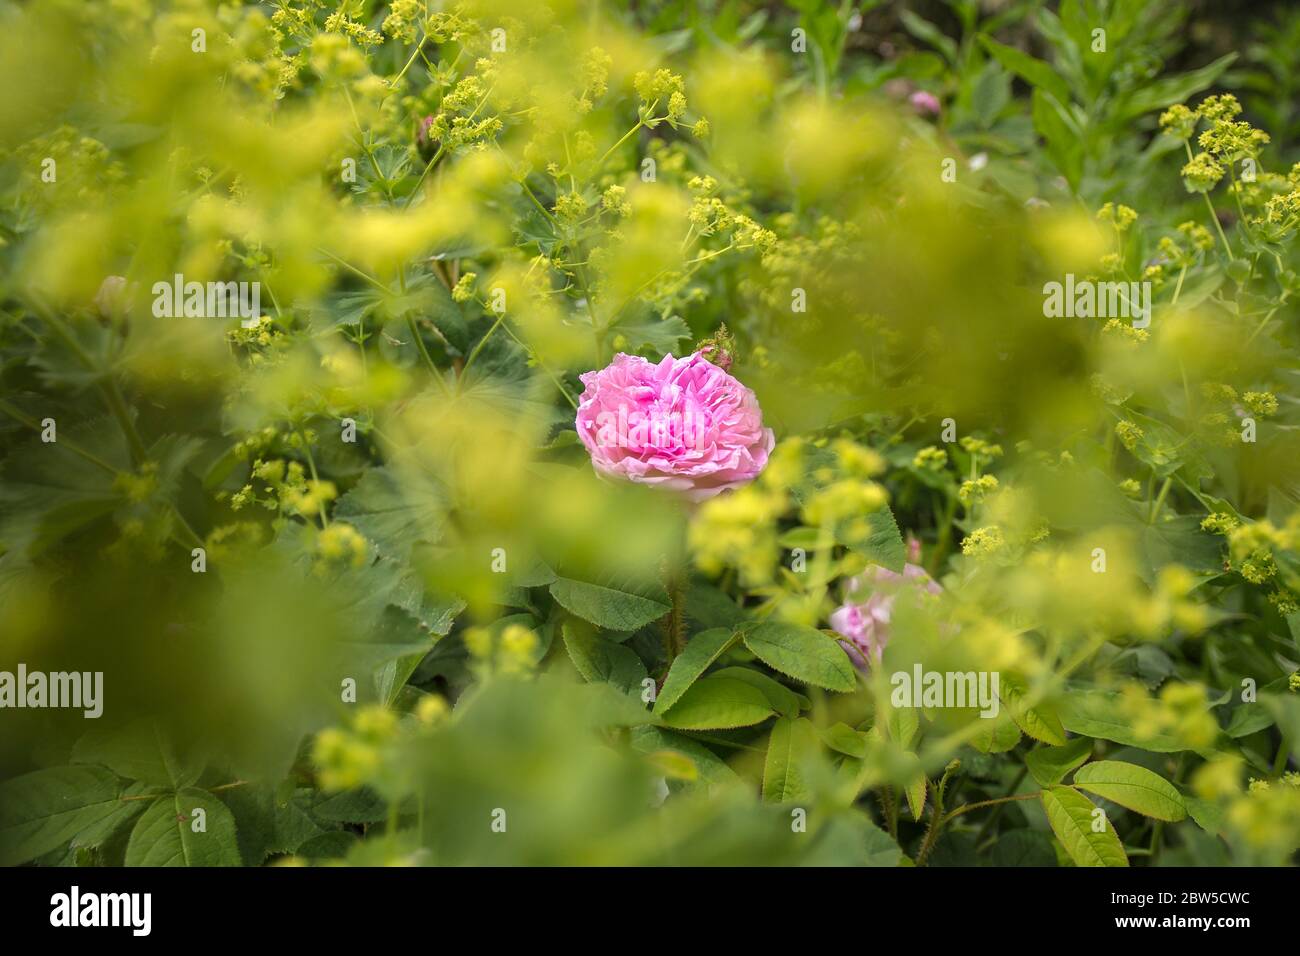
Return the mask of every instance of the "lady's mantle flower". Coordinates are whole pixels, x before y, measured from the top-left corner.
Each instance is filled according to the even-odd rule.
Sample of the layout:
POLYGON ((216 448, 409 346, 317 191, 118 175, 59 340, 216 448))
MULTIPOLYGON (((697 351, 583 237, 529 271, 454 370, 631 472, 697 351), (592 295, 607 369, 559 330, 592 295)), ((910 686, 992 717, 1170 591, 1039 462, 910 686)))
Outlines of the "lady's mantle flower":
POLYGON ((598 472, 605 476, 654 485, 680 492, 691 501, 701 501, 753 480, 765 467, 775 439, 771 429, 762 427, 761 411, 753 392, 698 352, 680 359, 667 354, 657 365, 643 358, 619 353, 608 367, 579 376, 585 387, 576 416, 576 429, 598 472))

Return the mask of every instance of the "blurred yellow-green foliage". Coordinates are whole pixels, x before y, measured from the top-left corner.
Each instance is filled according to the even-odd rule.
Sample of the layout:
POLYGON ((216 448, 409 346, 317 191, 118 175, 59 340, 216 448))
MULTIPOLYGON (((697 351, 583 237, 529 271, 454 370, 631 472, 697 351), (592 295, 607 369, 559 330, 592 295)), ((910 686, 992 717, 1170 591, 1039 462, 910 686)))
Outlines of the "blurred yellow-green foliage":
POLYGON ((211 865, 341 861, 368 864, 1275 864, 1293 862, 1299 845, 1300 409, 1296 396, 1300 132, 1283 110, 1296 14, 1262 7, 1251 22, 1224 22, 1209 5, 1146 0, 895 4, 376 0, 0 1, 0 671, 103 673, 103 714, 0 702, 0 862, 211 865), (698 504, 597 477, 573 426, 584 374, 625 355, 685 355, 722 340, 732 376, 753 389, 778 446, 756 481, 698 504), (948 701, 897 703, 893 679, 914 669, 999 676, 996 718, 948 701), (1050 284, 1147 283, 1147 315, 1051 314, 1050 284), (831 616, 856 605, 878 611, 879 656, 863 659, 831 616), (209 833, 198 840, 143 823, 171 801, 208 810, 209 833), (1105 809, 1106 831, 1075 833, 1070 800, 1105 809), (1238 59, 1252 31, 1275 38, 1238 59))

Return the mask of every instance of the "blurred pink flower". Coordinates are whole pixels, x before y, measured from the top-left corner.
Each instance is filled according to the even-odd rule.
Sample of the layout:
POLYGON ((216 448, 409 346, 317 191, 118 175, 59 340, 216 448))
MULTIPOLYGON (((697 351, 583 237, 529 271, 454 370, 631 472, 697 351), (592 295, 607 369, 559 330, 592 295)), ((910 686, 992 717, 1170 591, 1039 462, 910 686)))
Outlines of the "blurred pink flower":
MULTIPOLYGON (((865 669, 872 663, 879 663, 889 640, 892 611, 898 593, 905 588, 917 588, 927 593, 938 595, 942 590, 920 566, 909 561, 901 574, 875 565, 850 581, 846 590, 846 602, 830 616, 831 627, 847 639, 840 642, 859 669, 865 669)), ((909 542, 909 559, 918 560, 920 551, 913 542, 909 542)))
POLYGON ((941 101, 932 93, 922 90, 918 90, 909 96, 909 101, 918 114, 936 116, 941 112, 941 101))
POLYGON ((637 356, 619 353, 608 367, 580 375, 584 387, 576 418, 576 429, 599 475, 657 486, 678 492, 691 501, 701 501, 753 480, 766 465, 775 440, 771 429, 762 427, 762 415, 754 392, 698 352, 680 359, 667 354, 657 365, 637 356))

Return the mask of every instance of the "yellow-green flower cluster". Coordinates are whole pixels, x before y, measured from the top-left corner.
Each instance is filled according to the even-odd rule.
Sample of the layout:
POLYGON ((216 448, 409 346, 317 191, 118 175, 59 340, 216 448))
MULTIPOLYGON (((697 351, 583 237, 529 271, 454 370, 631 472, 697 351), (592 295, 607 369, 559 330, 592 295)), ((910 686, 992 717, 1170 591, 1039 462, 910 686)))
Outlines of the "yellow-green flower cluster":
POLYGON ((620 185, 615 184, 607 187, 601 195, 601 206, 604 211, 611 212, 624 219, 632 214, 632 208, 626 197, 626 188, 620 185))
POLYGON ((1118 205, 1108 201, 1098 210, 1097 219, 1102 222, 1112 223, 1120 232, 1127 231, 1136 221, 1139 215, 1130 207, 1122 204, 1118 205))
POLYGON ((1166 110, 1159 118, 1159 129, 1165 134, 1180 140, 1188 140, 1194 133, 1198 120, 1198 115, 1184 105, 1178 104, 1166 110))
POLYGON ((962 553, 967 556, 976 557, 989 557, 995 555, 1004 548, 1006 543, 1001 529, 997 526, 989 526, 976 529, 964 538, 961 545, 962 553))
POLYGON ((349 565, 355 568, 364 567, 369 553, 367 540, 352 525, 336 521, 317 533, 315 547, 317 559, 317 571, 322 573, 330 568, 342 565, 349 565))
POLYGON ((1201 529, 1211 533, 1227 536, 1241 524, 1236 517, 1224 512, 1214 512, 1201 521, 1201 529))
POLYGON ((992 475, 985 475, 975 479, 963 481, 959 489, 958 495, 961 502, 968 507, 974 503, 981 502, 991 493, 998 488, 998 479, 992 475))
POLYGON ((464 643, 475 663, 475 667, 481 678, 492 675, 515 676, 524 676, 532 673, 536 668, 539 639, 534 631, 518 623, 511 623, 500 629, 499 634, 489 627, 475 627, 467 629, 463 636, 464 643))
POLYGON ((324 25, 326 31, 343 35, 364 47, 371 47, 383 42, 382 34, 351 18, 346 10, 347 4, 341 4, 340 8, 326 18, 324 25))
POLYGON ((983 439, 971 436, 965 436, 959 440, 961 447, 972 456, 978 458, 994 459, 1002 456, 1003 450, 999 444, 991 443, 983 439))
POLYGON ((383 33, 404 43, 412 43, 416 41, 418 32, 422 26, 425 4, 420 0, 392 0, 387 17, 383 21, 381 28, 383 33))
POLYGON ((776 560, 779 553, 777 523, 789 507, 788 489, 794 486, 803 474, 803 450, 802 441, 782 441, 773 451, 767 467, 757 481, 706 501, 699 507, 688 528, 688 544, 697 566, 706 574, 719 575, 728 567, 735 568, 741 581, 748 586, 761 586, 771 581, 776 560))
POLYGON ((1264 520, 1238 526, 1228 533, 1229 553, 1235 568, 1250 583, 1261 584, 1275 576, 1277 569, 1273 549, 1287 549, 1295 543, 1289 528, 1278 529, 1271 522, 1264 520))
POLYGON ((1271 392, 1252 392, 1245 392, 1241 400, 1253 414, 1261 416, 1269 416, 1277 413, 1279 406, 1278 398, 1271 392))
POLYGON ((1223 166, 1212 156, 1206 152, 1199 152, 1184 166, 1181 171, 1187 191, 1195 193, 1207 193, 1214 188, 1223 177, 1225 173, 1223 166))
POLYGON ((948 459, 947 452, 943 449, 936 446, 926 446, 918 451, 912 460, 912 466, 918 470, 941 471, 946 467, 948 459))
POLYGON ((1144 430, 1134 422, 1127 420, 1120 420, 1115 427, 1115 433, 1124 447, 1130 451, 1134 450, 1145 435, 1144 430))
POLYGON ((359 709, 348 728, 328 728, 317 735, 313 745, 312 758, 317 767, 319 782, 323 790, 332 791, 352 789, 371 782, 381 769, 383 758, 382 749, 394 741, 399 729, 397 715, 383 706, 371 705, 359 709))
POLYGON ((1199 145, 1210 154, 1231 162, 1243 156, 1258 156, 1260 149, 1270 141, 1269 135, 1245 122, 1222 119, 1214 121, 1210 128, 1202 132, 1198 139, 1199 145))
POLYGON ((457 281, 451 292, 453 300, 459 303, 467 302, 474 297, 474 286, 477 278, 477 274, 471 271, 463 274, 457 281))
POLYGON ((1151 698, 1140 684, 1128 684, 1121 690, 1120 709, 1128 719, 1135 736, 1141 740, 1154 740, 1161 737, 1172 737, 1191 749, 1208 749, 1219 734, 1219 726, 1208 706, 1204 689, 1197 684, 1169 681, 1161 689, 1158 699, 1151 698))

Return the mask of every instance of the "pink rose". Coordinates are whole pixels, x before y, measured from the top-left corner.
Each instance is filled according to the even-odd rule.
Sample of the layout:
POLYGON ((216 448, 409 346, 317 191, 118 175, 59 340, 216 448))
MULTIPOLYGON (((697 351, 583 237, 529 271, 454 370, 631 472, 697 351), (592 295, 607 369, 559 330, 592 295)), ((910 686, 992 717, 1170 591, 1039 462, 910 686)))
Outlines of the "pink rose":
POLYGON ((936 116, 941 112, 941 103, 935 95, 926 91, 916 91, 909 97, 909 102, 918 114, 936 116))
MULTIPOLYGON (((876 565, 849 581, 845 603, 830 616, 831 628, 848 639, 840 642, 858 667, 864 669, 871 663, 879 663, 889 639, 892 610, 897 594, 904 588, 919 588, 928 593, 938 595, 942 590, 919 565, 908 562, 901 574, 876 565)), ((916 548, 909 546, 909 557, 916 555, 916 548)))
POLYGON ((656 365, 643 358, 619 353, 608 367, 579 376, 584 386, 576 418, 576 430, 600 475, 677 490, 691 501, 701 501, 753 480, 765 467, 775 439, 772 430, 762 426, 761 411, 753 392, 698 352, 680 359, 668 354, 656 365))

